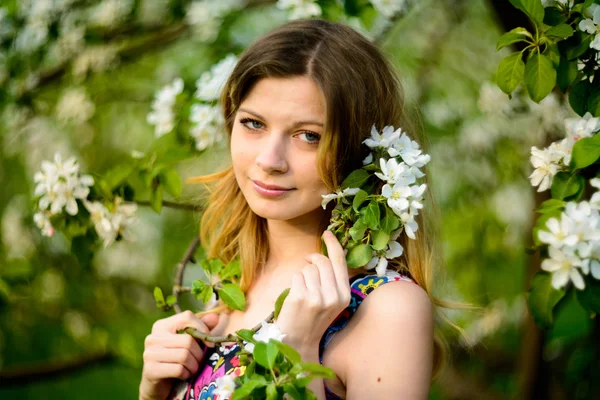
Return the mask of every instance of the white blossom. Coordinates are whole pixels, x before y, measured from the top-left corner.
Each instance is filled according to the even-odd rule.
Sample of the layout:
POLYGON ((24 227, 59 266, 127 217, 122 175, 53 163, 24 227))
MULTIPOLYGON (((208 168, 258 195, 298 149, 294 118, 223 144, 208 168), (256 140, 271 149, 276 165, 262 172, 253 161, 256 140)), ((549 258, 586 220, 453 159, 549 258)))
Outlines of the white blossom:
POLYGON ((568 118, 564 120, 565 129, 570 138, 573 142, 578 140, 582 138, 587 138, 592 136, 600 130, 600 118, 594 118, 589 112, 585 112, 587 113, 581 118, 568 118))
POLYGON ((195 94, 195 97, 201 100, 208 101, 218 100, 222 90, 227 80, 231 74, 237 62, 237 56, 230 54, 213 66, 210 71, 204 72, 196 82, 197 90, 195 94))
POLYGON ((175 103, 177 95, 181 93, 183 89, 183 80, 180 78, 176 78, 172 83, 165 86, 156 94, 151 106, 152 110, 147 116, 147 122, 152 125, 155 125, 155 136, 160 137, 172 131, 174 127, 174 114, 173 107, 175 103))
MULTIPOLYGON (((590 205, 596 209, 600 209, 600 190, 595 190, 597 191, 592 194, 592 196, 590 200, 590 205)), ((594 178, 589 181, 589 182, 591 186, 597 189, 600 189, 600 178, 594 178)))
POLYGON ((374 256, 364 268, 368 270, 375 268, 377 275, 381 277, 385 276, 388 264, 388 260, 394 259, 401 256, 404 250, 401 244, 396 241, 398 237, 402 231, 402 229, 398 229, 390 234, 390 240, 387 245, 385 251, 385 255, 381 257, 376 256, 377 252, 373 252, 374 256))
POLYGON ((236 388, 235 379, 231 374, 227 374, 218 378, 215 383, 216 387, 213 392, 216 397, 217 395, 219 400, 224 400, 229 399, 232 394, 236 388))
POLYGON ((382 130, 380 134, 374 124, 371 129, 371 137, 366 139, 361 143, 363 143, 372 149, 379 147, 386 149, 390 147, 395 140, 399 138, 401 131, 401 129, 394 130, 394 126, 385 126, 382 130))
POLYGON ((233 11, 238 10, 244 7, 247 1, 245 0, 203 0, 199 1, 192 1, 187 8, 185 18, 187 24, 191 26, 195 37, 201 41, 206 42, 214 41, 218 35, 223 19, 227 14, 233 11))
MULTIPOLYGON (((268 343, 270 339, 281 341, 285 338, 286 334, 282 333, 277 325, 273 323, 268 323, 265 321, 261 321, 261 328, 255 333, 253 337, 256 341, 261 342, 268 343)), ((254 343, 248 343, 244 345, 244 349, 252 353, 254 349, 254 343)))
POLYGON ((485 81, 480 88, 479 96, 477 104, 479 109, 484 113, 495 114, 499 113, 510 114, 513 110, 511 99, 493 82, 485 81))
POLYGON ((221 140, 221 133, 224 129, 224 121, 219 107, 206 104, 193 104, 190 110, 190 121, 192 125, 190 129, 190 135, 196 140, 196 150, 201 151, 211 146, 217 141, 221 140))
POLYGON ((371 3, 376 10, 387 18, 392 18, 397 14, 405 10, 406 6, 406 0, 370 0, 371 3))
POLYGON ((131 9, 132 5, 132 0, 103 0, 90 10, 89 22, 92 25, 103 27, 112 27, 117 25, 123 21, 131 9))
POLYGON ((332 200, 337 199, 342 199, 342 201, 348 204, 348 203, 345 199, 346 196, 353 196, 357 194, 360 189, 358 188, 347 188, 342 191, 343 190, 339 190, 334 193, 325 195, 321 195, 323 199, 321 204, 323 209, 326 209, 327 204, 332 200))
POLYGON ((50 212, 46 211, 41 211, 34 214, 34 221, 36 225, 40 228, 42 235, 50 237, 55 233, 55 230, 51 223, 49 219, 50 212))
POLYGON ((277 8, 284 10, 289 10, 289 14, 288 18, 291 20, 304 19, 308 18, 321 16, 322 12, 321 7, 313 0, 278 0, 276 4, 277 8))
POLYGON ((381 173, 375 172, 376 176, 389 184, 397 184, 408 185, 416 182, 416 178, 422 177, 424 175, 415 167, 410 168, 403 162, 398 163, 398 161, 394 158, 386 160, 382 157, 380 160, 380 165, 381 173))
POLYGON ((539 230, 538 237, 541 242, 556 247, 560 247, 564 245, 573 246, 578 243, 578 238, 574 231, 575 222, 570 218, 564 216, 559 220, 555 218, 551 218, 547 221, 546 225, 550 231, 539 230))
POLYGON ((597 4, 593 4, 586 10, 585 15, 592 18, 586 18, 579 22, 579 29, 592 35, 594 35, 594 38, 590 44, 590 48, 592 48, 596 50, 600 50, 600 37, 598 34, 600 31, 600 8, 597 4))
MULTIPOLYGON (((41 196, 38 203, 39 209, 43 211, 50 207, 50 214, 58 214, 64 209, 71 215, 76 215, 78 211, 77 199, 85 199, 89 193, 89 187, 94 184, 93 178, 89 175, 85 175, 79 176, 79 167, 75 158, 71 158, 63 163, 62 158, 58 152, 54 155, 54 163, 47 161, 43 161, 41 167, 42 171, 35 173, 34 180, 37 184, 34 193, 37 196, 41 196)), ((42 221, 40 216, 38 220, 42 221)))
POLYGON ((563 141, 554 143, 548 148, 541 150, 534 146, 531 150, 531 156, 530 161, 535 169, 533 173, 529 176, 532 186, 538 186, 538 192, 544 191, 550 188, 553 178, 559 170, 563 169, 561 163, 568 164, 565 159, 566 158, 570 160, 570 155, 566 151, 566 139, 563 139, 563 141))
POLYGON ((129 229, 135 221, 134 216, 137 206, 135 203, 123 203, 123 200, 117 196, 112 205, 112 212, 100 202, 94 201, 95 202, 84 201, 85 206, 89 212, 96 231, 99 236, 103 241, 105 248, 113 243, 119 235, 128 240, 134 239, 129 229))
POLYGON ((86 48, 73 62, 73 75, 79 80, 85 78, 86 74, 91 71, 94 72, 102 72, 106 70, 110 67, 116 64, 118 57, 118 49, 116 45, 99 45, 86 48))
POLYGON ((550 247, 549 252, 550 258, 546 259, 542 262, 542 269, 552 273, 552 286, 557 289, 564 287, 571 280, 577 289, 584 290, 585 284, 580 269, 582 263, 580 259, 572 255, 566 253, 554 247, 550 247))
POLYGON ((422 152, 417 142, 410 139, 403 131, 397 140, 393 141, 391 146, 388 150, 388 154, 392 157, 400 156, 407 165, 412 167, 416 167, 415 171, 418 171, 417 177, 421 177, 424 175, 417 169, 426 165, 430 160, 430 156, 426 154, 421 154, 422 152))
POLYGON ((93 115, 95 111, 95 105, 88 97, 84 88, 71 88, 66 90, 63 93, 56 106, 56 111, 57 119, 64 121, 73 121, 77 123, 82 123, 90 119, 93 115))

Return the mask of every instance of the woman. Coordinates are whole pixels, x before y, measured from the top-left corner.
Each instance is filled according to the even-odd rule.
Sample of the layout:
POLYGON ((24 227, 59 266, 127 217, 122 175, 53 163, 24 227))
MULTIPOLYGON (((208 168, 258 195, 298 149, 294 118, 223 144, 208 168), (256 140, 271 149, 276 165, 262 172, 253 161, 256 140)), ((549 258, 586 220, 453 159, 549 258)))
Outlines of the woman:
POLYGON ((204 315, 201 319, 189 311, 156 322, 146 340, 140 399, 214 399, 215 380, 224 374, 238 374, 242 372, 233 355, 238 348, 227 345, 203 350, 190 336, 175 333, 188 325, 212 334, 226 334, 258 324, 273 310, 276 297, 286 288, 291 288, 276 324, 285 335, 284 341, 297 349, 305 361, 319 362, 335 371, 336 380, 313 379, 309 387, 319 398, 426 399, 433 371, 439 367, 442 353, 434 338, 433 310, 428 281, 432 267, 432 255, 426 229, 421 222, 415 241, 402 236, 398 239, 406 251, 393 264, 402 274, 389 270, 385 278, 346 266, 344 251, 335 236, 325 231, 333 208, 321 209, 322 196, 335 190, 349 172, 361 166, 368 149, 362 144, 374 124, 380 129, 387 125, 406 128, 400 85, 389 63, 375 46, 348 26, 320 20, 288 22, 255 42, 241 57, 223 91, 221 99, 230 140, 232 167, 212 176, 195 178, 195 182, 216 182, 202 221, 201 236, 209 257, 219 257, 226 263, 238 256, 242 264, 242 288, 247 297, 246 310, 204 315), (330 257, 320 254, 322 233, 330 257), (187 381, 173 388, 177 379, 187 381))

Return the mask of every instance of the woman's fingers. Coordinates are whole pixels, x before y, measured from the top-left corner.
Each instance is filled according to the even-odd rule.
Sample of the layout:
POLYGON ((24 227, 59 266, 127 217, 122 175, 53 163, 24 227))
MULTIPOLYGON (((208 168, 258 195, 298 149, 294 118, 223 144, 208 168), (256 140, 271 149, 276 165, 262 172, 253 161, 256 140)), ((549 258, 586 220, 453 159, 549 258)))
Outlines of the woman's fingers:
MULTIPOLYGON (((175 334, 179 331, 189 327, 194 328, 202 333, 209 334, 210 330, 203 321, 192 312, 188 310, 167 318, 159 320, 153 325, 152 332, 158 334, 170 333, 175 334)), ((214 347, 214 344, 210 342, 202 342, 209 347, 214 347)))
POLYGON ((162 348, 150 347, 144 351, 143 357, 145 362, 154 362, 172 364, 180 364, 186 368, 192 375, 197 372, 199 365, 199 361, 188 349, 182 348, 162 348))
POLYGON ((329 231, 325 231, 323 235, 326 246, 327 247, 328 257, 331 262, 335 275, 338 286, 341 290, 344 288, 348 288, 349 284, 349 278, 344 250, 335 235, 329 231))
POLYGON ((179 379, 184 380, 188 379, 192 374, 184 365, 176 363, 147 362, 144 367, 144 378, 152 381, 156 381, 171 378, 175 378, 179 379))
POLYGON ((162 347, 172 349, 183 348, 188 349, 193 356, 199 361, 202 359, 203 353, 197 341, 192 336, 185 334, 167 334, 163 335, 153 334, 146 337, 145 348, 162 347))

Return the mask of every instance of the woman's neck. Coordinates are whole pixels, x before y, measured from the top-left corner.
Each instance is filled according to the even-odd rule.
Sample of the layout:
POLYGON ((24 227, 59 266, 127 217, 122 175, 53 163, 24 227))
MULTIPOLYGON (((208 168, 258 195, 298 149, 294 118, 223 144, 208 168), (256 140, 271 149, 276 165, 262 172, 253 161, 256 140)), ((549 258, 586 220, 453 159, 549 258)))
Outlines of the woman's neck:
POLYGON ((287 269, 300 269, 305 263, 304 259, 307 254, 320 251, 321 221, 322 213, 312 213, 315 215, 306 215, 296 219, 289 221, 267 220, 268 231, 269 251, 264 271, 267 274, 282 268, 287 269))

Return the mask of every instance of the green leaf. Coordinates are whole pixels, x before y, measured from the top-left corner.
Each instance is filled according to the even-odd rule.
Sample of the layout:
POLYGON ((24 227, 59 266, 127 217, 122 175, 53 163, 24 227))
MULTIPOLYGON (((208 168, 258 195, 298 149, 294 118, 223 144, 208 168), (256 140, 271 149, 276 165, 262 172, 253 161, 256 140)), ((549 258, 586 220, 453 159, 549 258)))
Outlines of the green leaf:
POLYGON ((546 48, 543 53, 551 62, 553 66, 553 68, 557 69, 560 63, 561 57, 561 55, 558 46, 555 44, 550 44, 546 46, 546 48))
POLYGON ((238 310, 243 311, 246 303, 244 294, 239 287, 235 284, 229 283, 231 284, 223 284, 222 288, 217 288, 218 295, 230 308, 238 310))
POLYGON ((361 241, 364 237, 365 232, 367 228, 366 224, 360 219, 358 219, 350 229, 349 232, 353 240, 357 241, 361 241))
POLYGON ((328 378, 332 379, 335 378, 335 374, 333 370, 327 367, 323 366, 319 364, 307 362, 301 364, 304 371, 309 373, 315 376, 323 378, 328 378))
POLYGON ((524 28, 518 27, 502 35, 498 40, 496 50, 497 51, 505 47, 518 42, 525 41, 528 37, 530 38, 533 36, 524 28))
POLYGON ((302 361, 300 353, 297 351, 292 347, 291 346, 281 342, 275 342, 276 345, 281 353, 293 364, 297 364, 301 362, 302 361))
POLYGON ((398 228, 400 224, 399 218, 397 217, 393 211, 391 211, 387 206, 386 208, 386 216, 382 219, 380 223, 381 229, 388 233, 392 232, 398 228))
POLYGON ((165 186, 165 190, 172 196, 176 198, 181 195, 182 187, 181 181, 180 177, 178 173, 175 169, 169 169, 164 171, 160 174, 162 179, 161 180, 165 186))
POLYGON ((575 46, 568 47, 566 51, 566 58, 569 60, 574 60, 582 55, 588 50, 590 45, 592 41, 592 36, 587 34, 582 34, 578 32, 572 37, 576 39, 580 37, 582 38, 580 43, 575 46))
POLYGON ((522 60, 521 52, 516 52, 504 58, 499 64, 496 75, 496 82, 501 90, 505 93, 510 95, 516 88, 523 79, 524 75, 525 65, 522 60))
POLYGON ((289 294, 290 288, 287 288, 279 295, 275 303, 274 316, 275 320, 278 317, 285 300, 289 294))
POLYGON ((239 258, 237 258, 228 263, 218 274, 222 280, 230 279, 235 278, 239 278, 241 275, 241 264, 239 258))
POLYGON ((554 177, 552 182, 551 189, 552 198, 562 200, 566 199, 579 193, 583 188, 585 184, 585 178, 578 174, 571 175, 569 172, 562 171, 557 173, 554 177))
POLYGON ((388 241, 389 243, 390 238, 390 234, 382 230, 372 231, 371 242, 372 240, 372 248, 375 250, 384 250, 387 246, 388 241))
POLYGON ((209 303, 212 297, 213 293, 213 287, 210 285, 206 285, 203 289, 200 294, 200 295, 196 297, 201 300, 205 305, 209 303))
POLYGON ((544 55, 539 55, 535 52, 525 65, 525 73, 524 77, 526 85, 530 98, 537 103, 547 96, 553 89, 556 83, 556 76, 557 74, 551 61, 544 55))
POLYGON ((255 359, 258 364, 268 369, 272 369, 275 364, 275 360, 279 351, 279 350, 275 344, 271 339, 268 343, 260 342, 256 342, 253 353, 255 359))
POLYGON ((563 93, 566 93, 568 89, 575 80, 577 76, 578 71, 577 66, 577 61, 570 61, 564 58, 561 58, 557 71, 557 84, 560 89, 563 93))
POLYGON ((195 297, 199 299, 201 297, 199 297, 201 293, 207 285, 208 284, 201 280, 194 280, 192 283, 192 288, 191 292, 195 297))
POLYGON ((594 117, 600 116, 600 86, 598 83, 594 83, 590 89, 590 94, 588 98, 588 102, 587 109, 594 117))
POLYGON ((551 275, 544 271, 539 271, 534 276, 531 283, 531 287, 528 293, 528 302, 531 313, 534 320, 539 327, 543 329, 549 329, 553 324, 553 311, 558 302, 563 298, 566 293, 564 289, 556 290, 551 284, 551 275))
POLYGON ((162 185, 158 184, 155 184, 151 192, 151 197, 150 199, 151 207, 156 213, 160 213, 162 209, 163 193, 163 189, 162 185))
POLYGON ((359 208, 363 202, 367 199, 368 195, 369 194, 365 191, 361 189, 354 197, 352 205, 353 205, 353 209, 358 212, 359 208))
POLYGON ((234 391, 232 398, 234 400, 242 399, 251 395, 253 391, 257 389, 265 386, 264 382, 256 380, 249 380, 241 386, 234 391))
POLYGON ((543 25, 544 15, 544 8, 540 0, 510 0, 510 2, 513 6, 522 11, 539 26, 543 25))
POLYGON ((275 385, 275 383, 271 383, 267 386, 266 393, 266 400, 278 400, 278 395, 277 388, 275 385))
POLYGON ((544 201, 537 210, 534 210, 538 213, 543 214, 556 210, 563 210, 566 205, 566 202, 556 199, 550 199, 545 201, 544 201))
POLYGON ((291 383, 287 383, 283 385, 283 387, 284 391, 291 396, 293 400, 305 400, 306 398, 303 393, 305 391, 301 391, 297 388, 291 383))
POLYGON ((584 290, 576 290, 576 295, 579 302, 588 312, 593 313, 600 314, 600 282, 593 278, 587 278, 586 281, 586 286, 584 290))
POLYGON ((364 221, 369 229, 375 229, 379 226, 380 216, 380 211, 378 203, 372 199, 367 207, 362 209, 361 212, 364 217, 364 221))
POLYGON ((545 10, 544 20, 544 24, 552 26, 556 26, 563 23, 567 20, 567 17, 560 12, 559 10, 553 7, 546 7, 545 10))
POLYGON ((361 267, 367 264, 371 260, 372 256, 372 249, 370 245, 366 244, 359 244, 349 250, 346 259, 348 267, 352 268, 356 268, 361 267))
POLYGON ((158 287, 155 287, 153 293, 155 299, 156 305, 158 308, 162 308, 166 305, 164 297, 162 290, 158 287))
POLYGON ((223 262, 218 258, 212 258, 210 259, 206 259, 201 261, 200 264, 203 269, 210 275, 220 275, 221 272, 223 268, 223 262))
POLYGON ((585 115, 588 110, 588 103, 591 89, 591 85, 587 79, 583 79, 574 85, 569 92, 569 103, 572 108, 575 112, 581 116, 585 115))
POLYGON ((253 330, 247 329, 242 329, 235 332, 241 338, 246 341, 250 343, 256 343, 256 341, 254 338, 255 333, 253 330))
POLYGON ((574 170, 582 169, 596 163, 600 157, 600 135, 596 135, 589 138, 583 138, 576 141, 572 149, 571 168, 574 170))
POLYGON ((349 188, 359 188, 369 179, 370 175, 366 170, 362 169, 357 169, 350 173, 347 178, 343 181, 341 185, 342 189, 349 188))
POLYGON ((546 35, 549 37, 564 39, 568 38, 574 34, 574 30, 573 29, 570 25, 566 24, 563 23, 555 26, 546 31, 546 35))
POLYGON ((172 306, 177 302, 177 298, 173 295, 168 295, 166 299, 166 303, 168 306, 172 306))
POLYGON ((110 191, 114 190, 130 176, 134 169, 134 165, 128 164, 122 164, 114 167, 105 173, 103 180, 107 185, 110 191))

